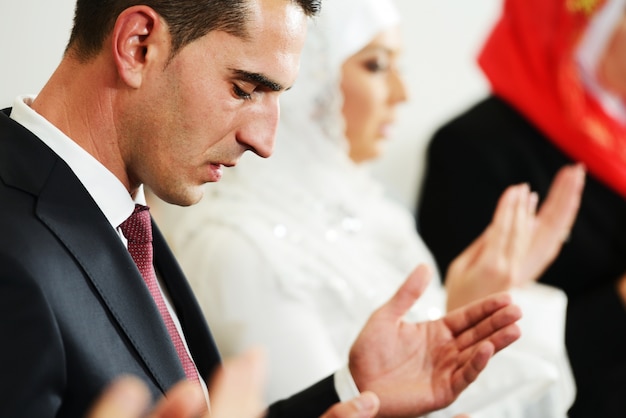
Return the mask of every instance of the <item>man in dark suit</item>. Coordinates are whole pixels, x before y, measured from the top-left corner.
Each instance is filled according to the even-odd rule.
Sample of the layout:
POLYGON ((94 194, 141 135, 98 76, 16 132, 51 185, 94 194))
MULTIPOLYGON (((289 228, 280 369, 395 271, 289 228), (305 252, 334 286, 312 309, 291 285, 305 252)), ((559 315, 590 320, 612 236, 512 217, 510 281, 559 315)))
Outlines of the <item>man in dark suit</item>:
MULTIPOLYGON (((137 5, 131 0, 104 4, 91 0, 78 0, 73 31, 64 58, 38 97, 19 97, 12 108, 0 112, 0 305, 5 313, 0 323, 0 417, 82 417, 107 384, 121 375, 134 374, 146 383, 155 401, 185 377, 194 381, 199 391, 220 363, 220 357, 193 294, 156 225, 147 224, 148 250, 136 251, 134 235, 123 227, 144 204, 143 185, 148 185, 162 200, 181 205, 195 204, 202 196, 202 184, 220 180, 223 166, 235 165, 243 152, 250 150, 265 158, 271 154, 278 117, 278 95, 295 81, 308 18, 320 8, 317 0, 153 0, 137 5), (146 284, 151 274, 154 286, 146 284)), ((450 404, 485 366, 491 355, 520 337, 515 322, 521 314, 506 294, 499 294, 433 322, 409 325, 400 319, 425 288, 428 272, 419 267, 391 300, 373 315, 352 348, 348 367, 295 396, 269 407, 268 416, 317 417, 338 401, 361 391, 372 391, 380 398, 380 412, 387 416, 417 416, 450 404)))

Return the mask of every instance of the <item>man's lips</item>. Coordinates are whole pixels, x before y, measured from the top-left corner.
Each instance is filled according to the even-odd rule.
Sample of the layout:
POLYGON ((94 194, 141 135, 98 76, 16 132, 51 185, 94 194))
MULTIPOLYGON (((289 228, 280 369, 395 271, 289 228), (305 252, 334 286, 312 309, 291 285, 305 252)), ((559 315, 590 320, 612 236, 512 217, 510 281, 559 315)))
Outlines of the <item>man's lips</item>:
POLYGON ((208 167, 209 168, 208 173, 208 177, 207 181, 211 182, 215 182, 220 180, 222 176, 223 172, 222 164, 216 163, 210 163, 208 167))

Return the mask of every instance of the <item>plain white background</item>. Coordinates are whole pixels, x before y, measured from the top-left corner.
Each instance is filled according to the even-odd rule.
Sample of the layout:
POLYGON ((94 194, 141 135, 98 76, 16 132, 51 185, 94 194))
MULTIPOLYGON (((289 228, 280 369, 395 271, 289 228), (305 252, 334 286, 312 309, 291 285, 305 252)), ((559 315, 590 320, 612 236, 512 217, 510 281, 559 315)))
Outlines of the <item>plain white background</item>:
MULTIPOLYGON (((384 156, 374 163, 374 172, 386 185, 391 195, 410 208, 414 207, 423 166, 423 150, 435 127, 487 93, 487 85, 475 63, 475 56, 500 10, 502 0, 396 0, 402 14, 406 44, 404 69, 411 101, 402 107, 396 132, 384 156)), ((0 37, 3 41, 0 47, 0 107, 9 106, 16 95, 35 93, 39 91, 60 60, 70 33, 75 0, 0 0, 0 37)))

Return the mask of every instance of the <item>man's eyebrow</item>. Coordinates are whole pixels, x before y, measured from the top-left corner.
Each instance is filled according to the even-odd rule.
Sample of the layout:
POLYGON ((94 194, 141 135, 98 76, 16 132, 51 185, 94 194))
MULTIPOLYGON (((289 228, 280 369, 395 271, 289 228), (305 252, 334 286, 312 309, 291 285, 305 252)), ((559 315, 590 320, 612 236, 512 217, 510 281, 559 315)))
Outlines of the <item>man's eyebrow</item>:
POLYGON ((244 80, 262 85, 271 90, 277 92, 282 91, 287 89, 279 83, 272 80, 263 74, 245 71, 246 70, 232 69, 233 73, 239 77, 244 80))

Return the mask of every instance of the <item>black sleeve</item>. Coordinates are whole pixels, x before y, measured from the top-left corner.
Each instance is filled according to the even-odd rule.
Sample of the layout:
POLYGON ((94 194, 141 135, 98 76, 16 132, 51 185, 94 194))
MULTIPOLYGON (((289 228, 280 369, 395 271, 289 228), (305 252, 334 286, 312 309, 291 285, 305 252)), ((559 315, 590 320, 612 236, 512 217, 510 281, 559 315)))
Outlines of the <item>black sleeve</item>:
POLYGON ((334 385, 334 377, 331 375, 305 390, 287 399, 279 401, 271 405, 268 411, 267 418, 291 418, 295 417, 302 418, 317 418, 333 405, 339 401, 334 385))

